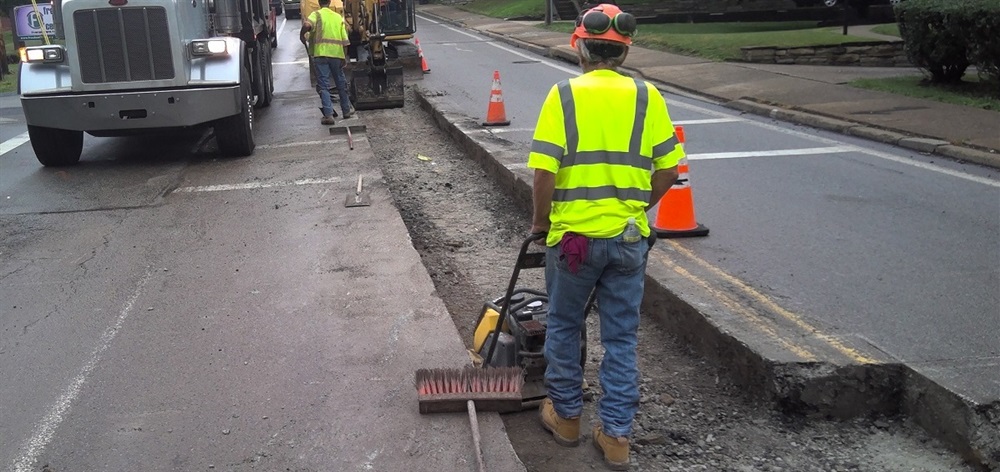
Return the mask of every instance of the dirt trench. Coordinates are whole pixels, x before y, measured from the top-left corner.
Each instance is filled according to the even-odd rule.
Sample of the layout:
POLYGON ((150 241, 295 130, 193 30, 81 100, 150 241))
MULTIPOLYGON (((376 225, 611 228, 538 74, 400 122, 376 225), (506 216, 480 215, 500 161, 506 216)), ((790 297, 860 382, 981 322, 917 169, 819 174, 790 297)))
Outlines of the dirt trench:
MULTIPOLYGON (((825 421, 786 416, 750 398, 719 373, 719 369, 693 354, 644 314, 640 330, 639 356, 642 399, 631 442, 633 471, 833 472, 856 471, 889 472, 950 472, 973 471, 954 454, 902 418, 867 418, 848 421, 825 421)), ((488 174, 436 127, 428 114, 417 106, 413 87, 408 85, 405 108, 362 112, 368 137, 392 195, 411 234, 411 239, 467 346, 471 343, 473 326, 484 302, 501 296, 509 280, 517 252, 529 228, 530 216, 496 185, 488 174)), ((589 425, 596 421, 595 402, 585 402, 584 439, 576 449, 558 446, 538 424, 536 411, 503 415, 511 443, 529 471, 562 472, 605 469, 600 456, 590 444, 589 425)), ((588 319, 589 350, 586 380, 600 393, 596 370, 601 354, 596 316, 588 319)), ((544 288, 541 271, 523 272, 519 286, 544 288)))

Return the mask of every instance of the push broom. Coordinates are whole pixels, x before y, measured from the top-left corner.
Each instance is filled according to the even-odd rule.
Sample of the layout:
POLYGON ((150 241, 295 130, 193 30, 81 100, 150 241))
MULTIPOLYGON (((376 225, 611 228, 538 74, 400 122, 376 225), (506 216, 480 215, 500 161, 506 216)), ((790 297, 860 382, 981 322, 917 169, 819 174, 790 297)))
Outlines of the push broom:
POLYGON ((417 369, 415 384, 418 396, 419 410, 421 414, 430 413, 467 411, 469 417, 479 472, 485 471, 476 410, 504 412, 520 411, 522 399, 521 390, 524 382, 523 371, 518 367, 496 367, 478 368, 470 366, 461 369, 417 369))

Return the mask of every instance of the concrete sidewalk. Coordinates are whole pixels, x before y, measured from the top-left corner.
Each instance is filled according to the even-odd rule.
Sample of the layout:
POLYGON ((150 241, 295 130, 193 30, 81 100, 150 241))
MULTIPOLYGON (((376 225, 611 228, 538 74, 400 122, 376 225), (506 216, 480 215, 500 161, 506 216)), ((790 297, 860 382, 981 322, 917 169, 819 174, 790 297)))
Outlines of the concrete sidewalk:
MULTIPOLYGON (((645 79, 683 91, 707 97, 742 111, 847 134, 988 166, 1000 168, 1000 113, 986 110, 856 88, 845 84, 854 79, 920 74, 918 70, 909 68, 840 67, 714 62, 702 59, 633 46, 625 63, 625 70, 645 79)), ((539 54, 576 62, 575 52, 569 47, 567 34, 535 28, 532 22, 508 22, 443 5, 421 5, 419 11, 478 31, 539 54)))

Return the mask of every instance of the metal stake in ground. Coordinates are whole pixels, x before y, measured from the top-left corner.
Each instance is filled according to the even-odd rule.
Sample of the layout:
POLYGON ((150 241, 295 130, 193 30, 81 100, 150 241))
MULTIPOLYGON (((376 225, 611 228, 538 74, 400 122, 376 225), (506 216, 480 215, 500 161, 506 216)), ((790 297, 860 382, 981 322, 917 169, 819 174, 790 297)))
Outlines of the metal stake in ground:
POLYGON ((363 193, 363 175, 359 175, 356 190, 353 195, 348 195, 345 201, 345 207, 349 207, 370 206, 371 203, 368 195, 363 193))

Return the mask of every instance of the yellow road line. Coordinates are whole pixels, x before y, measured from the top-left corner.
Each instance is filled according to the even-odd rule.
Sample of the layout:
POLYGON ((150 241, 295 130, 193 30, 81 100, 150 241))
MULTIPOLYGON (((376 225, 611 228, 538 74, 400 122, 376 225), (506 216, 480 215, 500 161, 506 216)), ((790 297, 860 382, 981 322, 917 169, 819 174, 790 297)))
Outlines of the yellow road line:
POLYGON ((676 250, 714 274, 742 290, 745 294, 775 313, 789 321, 807 333, 812 335, 842 354, 858 363, 867 364, 876 364, 880 362, 845 345, 833 337, 824 333, 804 320, 798 315, 782 307, 763 294, 748 285, 739 279, 728 274, 698 257, 675 241, 666 241, 676 250))
POLYGON ((677 265, 662 254, 656 254, 655 257, 681 276, 695 283, 714 295, 725 306, 748 321, 758 330, 769 336, 785 348, 806 361, 816 361, 816 355, 804 348, 793 343, 777 334, 770 321, 759 317, 753 311, 746 308, 722 291, 712 287, 705 281, 677 265))

